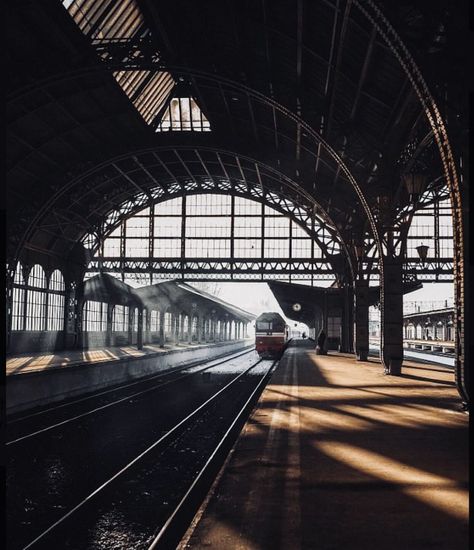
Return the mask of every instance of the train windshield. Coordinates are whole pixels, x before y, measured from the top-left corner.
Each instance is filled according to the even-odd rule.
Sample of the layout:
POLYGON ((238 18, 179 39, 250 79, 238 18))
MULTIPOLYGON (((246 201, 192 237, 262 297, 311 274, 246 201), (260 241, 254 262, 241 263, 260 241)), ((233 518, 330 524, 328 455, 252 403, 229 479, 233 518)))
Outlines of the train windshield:
POLYGON ((272 324, 273 323, 269 322, 260 321, 256 323, 256 327, 257 331, 271 331, 272 329, 272 324))

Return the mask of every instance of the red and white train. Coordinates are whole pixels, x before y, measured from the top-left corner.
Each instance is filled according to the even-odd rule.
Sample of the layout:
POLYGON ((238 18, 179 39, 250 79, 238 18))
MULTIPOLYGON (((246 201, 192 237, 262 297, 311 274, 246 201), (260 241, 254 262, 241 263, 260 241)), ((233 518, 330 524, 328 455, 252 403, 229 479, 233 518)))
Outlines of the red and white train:
POLYGON ((274 312, 266 312, 258 316, 255 322, 255 342, 256 350, 260 357, 265 358, 280 358, 288 344, 289 338, 289 328, 282 316, 278 313, 274 312))

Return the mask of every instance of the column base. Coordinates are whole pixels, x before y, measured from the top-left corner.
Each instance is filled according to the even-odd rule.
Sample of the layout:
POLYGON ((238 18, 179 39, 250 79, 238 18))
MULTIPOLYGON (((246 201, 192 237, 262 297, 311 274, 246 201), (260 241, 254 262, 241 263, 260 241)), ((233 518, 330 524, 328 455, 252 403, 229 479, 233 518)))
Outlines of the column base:
POLYGON ((399 358, 390 358, 387 363, 384 370, 384 374, 387 375, 391 375, 396 376, 401 374, 402 368, 402 364, 403 360, 399 358))

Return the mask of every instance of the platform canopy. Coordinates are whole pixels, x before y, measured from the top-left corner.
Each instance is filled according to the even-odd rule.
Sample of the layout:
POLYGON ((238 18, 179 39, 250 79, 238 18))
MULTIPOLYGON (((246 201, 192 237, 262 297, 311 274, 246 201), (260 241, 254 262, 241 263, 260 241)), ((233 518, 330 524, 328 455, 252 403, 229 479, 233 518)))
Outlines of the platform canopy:
POLYGON ((160 309, 173 308, 187 313, 206 314, 210 314, 220 318, 227 317, 244 322, 249 322, 255 318, 253 314, 245 311, 214 296, 185 283, 177 280, 159 282, 155 284, 134 289, 135 294, 139 297, 142 302, 144 307, 148 309, 160 309))
MULTIPOLYGON (((326 308, 338 308, 342 311, 344 307, 344 302, 347 298, 345 288, 329 287, 319 287, 276 281, 268 283, 271 290, 287 318, 307 324, 310 328, 314 328, 317 316, 326 308)), ((374 306, 380 301, 380 289, 377 285, 368 288, 368 306, 374 306)), ((407 294, 423 287, 419 281, 406 281, 403 286, 403 294, 407 294)))
POLYGON ((131 286, 108 274, 104 273, 95 276, 86 280, 84 284, 84 299, 87 300, 102 302, 114 305, 123 305, 131 307, 141 307, 143 302, 131 286))
POLYGON ((141 307, 151 310, 161 310, 165 311, 169 309, 183 313, 201 315, 214 315, 218 318, 227 318, 247 323, 255 319, 255 315, 239 308, 205 292, 183 282, 172 280, 160 282, 153 285, 135 288, 104 272, 86 280, 84 287, 84 299, 113 304, 126 305, 132 307, 141 307))

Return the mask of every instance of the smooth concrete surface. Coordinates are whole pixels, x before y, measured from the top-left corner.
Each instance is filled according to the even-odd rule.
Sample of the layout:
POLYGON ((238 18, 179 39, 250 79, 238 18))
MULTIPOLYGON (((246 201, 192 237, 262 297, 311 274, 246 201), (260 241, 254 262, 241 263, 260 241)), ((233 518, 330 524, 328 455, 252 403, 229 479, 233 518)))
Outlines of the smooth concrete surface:
POLYGON ((6 393, 6 409, 9 414, 90 392, 99 389, 198 361, 212 359, 254 345, 254 340, 250 338, 236 341, 230 341, 211 344, 168 346, 164 349, 157 346, 144 346, 143 351, 132 347, 118 348, 107 348, 103 350, 61 352, 54 355, 32 355, 11 357, 7 362, 6 393))
POLYGON ((199 512, 179 548, 233 550, 370 550, 374 549, 395 550, 463 550, 468 548, 468 415, 459 409, 460 400, 454 385, 452 369, 443 366, 405 361, 401 376, 385 376, 379 361, 357 362, 352 355, 335 353, 317 357, 307 343, 296 341, 286 352, 241 434, 205 506, 199 512))

